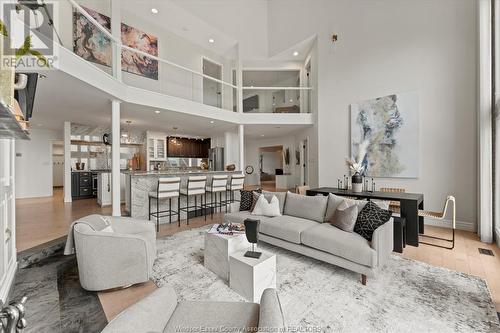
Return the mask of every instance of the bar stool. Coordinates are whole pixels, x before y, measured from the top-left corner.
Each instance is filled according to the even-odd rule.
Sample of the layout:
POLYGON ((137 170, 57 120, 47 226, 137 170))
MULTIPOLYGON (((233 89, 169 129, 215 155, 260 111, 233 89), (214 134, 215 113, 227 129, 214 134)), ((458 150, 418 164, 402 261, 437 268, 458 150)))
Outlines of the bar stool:
POLYGON ((156 225, 157 233, 159 230, 159 222, 160 218, 164 217, 169 216, 169 224, 172 220, 172 213, 176 213, 180 222, 180 209, 179 211, 180 203, 180 177, 170 177, 168 178, 159 178, 157 187, 156 191, 149 192, 149 220, 151 220, 151 216, 156 217, 156 225), (159 211, 159 206, 160 200, 168 198, 169 204, 168 210, 159 211), (151 213, 151 203, 152 199, 156 199, 156 212, 151 213), (177 210, 176 212, 172 210, 172 199, 177 197, 177 210), (162 214, 167 213, 169 214, 162 214))
MULTIPOLYGON (((228 175, 213 175, 210 184, 206 186, 206 193, 209 193, 211 200, 209 204, 205 203, 204 208, 210 208, 211 214, 211 219, 213 219, 213 212, 219 208, 219 213, 222 209, 222 206, 225 205, 226 207, 226 213, 227 211, 227 198, 223 198, 226 200, 222 200, 222 193, 225 192, 227 196, 226 187, 227 189, 227 183, 228 175), (217 201, 217 193, 219 196, 219 201, 217 201), (214 193, 215 195, 215 202, 214 199, 214 193)), ((206 214, 205 217, 206 219, 206 214)))
POLYGON ((236 175, 232 175, 226 187, 226 204, 232 203, 235 201, 234 198, 234 192, 239 190, 243 190, 244 187, 245 175, 241 174, 234 174, 236 175), (227 200, 227 192, 229 192, 229 200, 227 200))
POLYGON ((454 196, 448 195, 442 212, 437 212, 421 210, 418 211, 418 216, 423 217, 431 218, 440 220, 444 220, 447 211, 448 205, 450 202, 453 204, 452 213, 452 239, 438 237, 429 235, 421 234, 420 237, 425 237, 440 240, 451 243, 451 247, 434 244, 426 242, 419 242, 419 243, 451 250, 454 248, 455 240, 456 218, 456 201, 454 196))
MULTIPOLYGON (((197 212, 198 206, 197 201, 198 195, 200 198, 200 208, 204 209, 203 208, 203 199, 205 196, 205 202, 206 204, 205 190, 207 178, 206 176, 189 176, 187 181, 186 188, 181 188, 180 194, 186 197, 186 205, 180 208, 181 211, 185 211, 187 216, 187 225, 189 225, 189 213, 193 211, 195 212, 195 216, 197 216, 197 212), (189 203, 189 199, 194 195, 195 204, 190 206, 189 203)), ((206 221, 206 214, 205 219, 206 221)), ((180 227, 180 220, 179 225, 180 227)))

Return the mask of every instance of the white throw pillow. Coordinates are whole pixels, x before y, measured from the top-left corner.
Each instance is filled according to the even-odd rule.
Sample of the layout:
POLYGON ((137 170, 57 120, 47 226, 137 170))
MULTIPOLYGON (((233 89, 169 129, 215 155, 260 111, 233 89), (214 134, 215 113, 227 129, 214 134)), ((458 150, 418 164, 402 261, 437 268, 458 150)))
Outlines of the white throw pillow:
POLYGON ((281 216, 280 207, 278 198, 274 195, 273 196, 270 201, 270 202, 267 201, 264 195, 260 195, 258 199, 256 204, 251 214, 253 215, 257 215, 270 217, 281 216))

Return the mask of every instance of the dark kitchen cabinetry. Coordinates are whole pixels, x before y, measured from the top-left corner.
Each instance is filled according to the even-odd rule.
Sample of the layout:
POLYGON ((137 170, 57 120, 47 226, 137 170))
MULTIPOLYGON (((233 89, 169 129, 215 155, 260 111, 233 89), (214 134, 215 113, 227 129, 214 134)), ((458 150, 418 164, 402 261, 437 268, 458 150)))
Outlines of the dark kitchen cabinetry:
POLYGON ((197 139, 181 138, 167 137, 167 157, 194 158, 208 158, 208 155, 210 147, 210 139, 202 139, 204 140, 197 139))
POLYGON ((74 200, 86 198, 90 198, 94 196, 92 185, 93 180, 91 172, 72 172, 71 179, 72 193, 72 197, 74 200))

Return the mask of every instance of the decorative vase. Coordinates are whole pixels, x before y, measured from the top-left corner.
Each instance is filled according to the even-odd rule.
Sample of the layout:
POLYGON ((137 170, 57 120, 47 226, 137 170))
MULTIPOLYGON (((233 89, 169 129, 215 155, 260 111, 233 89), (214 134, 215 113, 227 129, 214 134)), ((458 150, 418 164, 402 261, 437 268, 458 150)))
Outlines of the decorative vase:
POLYGON ((362 177, 357 171, 352 177, 352 191, 355 192, 362 192, 362 177))

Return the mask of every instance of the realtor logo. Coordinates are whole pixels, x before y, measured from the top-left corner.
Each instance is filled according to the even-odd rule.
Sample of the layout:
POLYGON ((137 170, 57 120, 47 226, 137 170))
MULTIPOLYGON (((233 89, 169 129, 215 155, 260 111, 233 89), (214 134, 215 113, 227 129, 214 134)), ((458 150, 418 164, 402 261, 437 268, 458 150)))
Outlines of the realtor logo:
POLYGON ((13 62, 18 69, 27 70, 37 70, 53 68, 57 57, 56 52, 58 49, 57 41, 59 38, 55 29, 53 19, 57 13, 57 7, 58 5, 56 1, 32 0, 19 0, 13 3, 11 0, 1 0, 3 16, 2 17, 3 25, 2 29, 3 39, 3 54, 12 56, 2 59, 3 65, 6 65, 5 61, 13 62))

